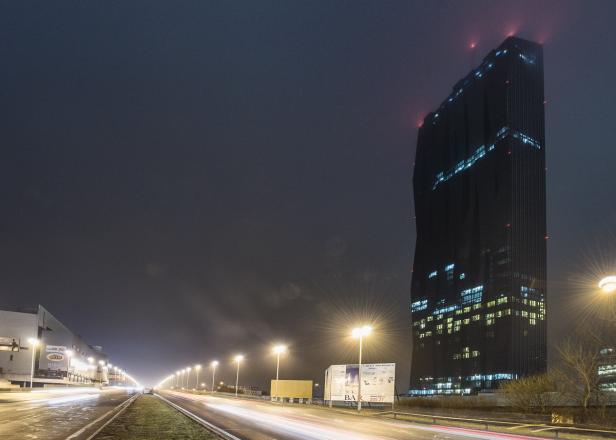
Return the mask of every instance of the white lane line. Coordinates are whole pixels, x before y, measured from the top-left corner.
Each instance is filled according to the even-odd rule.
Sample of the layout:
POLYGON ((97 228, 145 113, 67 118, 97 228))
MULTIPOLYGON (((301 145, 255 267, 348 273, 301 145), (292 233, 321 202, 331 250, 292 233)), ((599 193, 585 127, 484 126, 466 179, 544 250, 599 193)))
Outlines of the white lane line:
POLYGON ((128 399, 124 401, 119 405, 113 408, 92 422, 88 424, 66 438, 66 440, 74 439, 81 435, 86 431, 96 424, 103 420, 107 417, 113 412, 119 409, 118 413, 116 414, 109 420, 104 424, 93 434, 85 440, 90 440, 121 413, 139 396, 136 394, 128 399))
POLYGON ((203 426, 222 437, 223 439, 228 440, 241 440, 240 438, 205 420, 189 411, 170 401, 164 397, 156 393, 155 396, 166 402, 168 404, 203 426))

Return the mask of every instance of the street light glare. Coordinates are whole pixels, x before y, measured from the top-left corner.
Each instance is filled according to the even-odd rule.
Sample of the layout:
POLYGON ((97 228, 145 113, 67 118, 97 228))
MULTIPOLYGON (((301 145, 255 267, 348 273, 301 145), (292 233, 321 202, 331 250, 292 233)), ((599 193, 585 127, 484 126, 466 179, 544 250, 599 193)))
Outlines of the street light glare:
POLYGON ((243 361, 244 357, 243 355, 237 355, 234 357, 234 361, 238 363, 242 361, 243 361))
POLYGON ((197 370, 200 370, 202 368, 200 364, 196 364, 194 368, 197 370))
POLYGON ((39 344, 39 340, 35 338, 28 338, 28 342, 33 346, 37 346, 39 344))
POLYGON ((288 348, 284 345, 277 345, 273 347, 273 350, 274 354, 281 354, 286 353, 287 349, 288 348))
POLYGON ((372 327, 367 325, 365 325, 361 327, 357 327, 352 330, 352 336, 356 338, 357 338, 370 335, 372 331, 372 327))
POLYGON ((616 276, 608 276, 600 280, 599 284, 599 288, 605 293, 612 293, 616 291, 616 276))
POLYGON ((212 361, 210 365, 213 367, 215 367, 220 363, 216 360, 215 360, 213 361, 212 361))

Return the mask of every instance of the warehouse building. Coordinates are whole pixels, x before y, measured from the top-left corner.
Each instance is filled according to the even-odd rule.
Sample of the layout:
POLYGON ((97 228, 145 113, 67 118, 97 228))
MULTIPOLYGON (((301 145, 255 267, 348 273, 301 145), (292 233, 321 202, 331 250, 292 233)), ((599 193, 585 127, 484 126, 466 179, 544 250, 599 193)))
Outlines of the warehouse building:
POLYGON ((49 384, 104 384, 108 382, 107 371, 107 357, 100 346, 89 345, 80 337, 76 335, 43 307, 39 305, 38 307, 12 310, 0 310, 0 379, 22 386, 29 386, 31 374, 33 371, 33 386, 43 386, 49 384))

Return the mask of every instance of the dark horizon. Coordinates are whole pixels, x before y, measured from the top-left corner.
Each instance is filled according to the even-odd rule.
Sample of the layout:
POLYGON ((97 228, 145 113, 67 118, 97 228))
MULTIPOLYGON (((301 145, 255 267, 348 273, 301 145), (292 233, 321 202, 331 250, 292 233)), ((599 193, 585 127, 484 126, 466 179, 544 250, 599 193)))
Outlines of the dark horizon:
POLYGON ((407 390, 410 359, 410 273, 415 239, 411 179, 418 123, 445 98, 453 85, 510 33, 543 43, 545 56, 548 247, 548 344, 552 345, 566 334, 596 277, 616 264, 615 150, 608 147, 616 129, 611 122, 616 62, 609 56, 616 33, 610 18, 616 9, 613 2, 550 1, 437 3, 417 2, 296 2, 222 3, 127 2, 101 5, 76 3, 37 4, 5 3, 0 6, 1 97, 0 128, 4 156, 0 163, 2 190, 0 308, 41 304, 88 343, 101 346, 114 362, 149 384, 180 368, 219 359, 221 380, 232 380, 233 370, 225 364, 238 351, 247 355, 240 382, 264 386, 276 368, 267 348, 279 341, 288 343, 291 351, 281 367, 282 378, 322 379, 328 365, 355 361, 356 346, 347 336, 351 325, 374 319, 376 335, 366 343, 366 362, 397 362, 398 391, 407 390))

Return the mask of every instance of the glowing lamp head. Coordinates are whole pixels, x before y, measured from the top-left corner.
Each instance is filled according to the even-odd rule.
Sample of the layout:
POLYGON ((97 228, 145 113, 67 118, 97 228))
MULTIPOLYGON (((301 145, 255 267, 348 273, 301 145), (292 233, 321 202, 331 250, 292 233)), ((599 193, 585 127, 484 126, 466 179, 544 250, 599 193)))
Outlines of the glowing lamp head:
POLYGON ((197 370, 197 371, 201 369, 203 367, 199 364, 195 365, 195 370, 197 370))
POLYGON ((284 345, 277 345, 273 347, 273 353, 279 355, 279 354, 283 354, 287 352, 287 347, 284 345))
POLYGON ((218 366, 219 362, 216 360, 215 360, 210 363, 211 367, 212 367, 216 368, 214 367, 218 366))
POLYGON ((66 350, 65 353, 67 356, 68 357, 70 358, 74 356, 74 354, 73 350, 66 350))
POLYGON ((599 287, 604 293, 609 294, 616 292, 616 276, 608 276, 602 279, 601 279, 598 285, 599 287))
POLYGON ((104 366, 105 364, 106 363, 102 360, 99 360, 99 365, 104 366))
POLYGON ((39 340, 35 338, 28 338, 28 342, 34 347, 38 346, 39 342, 39 340))
POLYGON ((244 360, 244 356, 242 355, 237 355, 234 357, 234 361, 238 363, 242 362, 244 360))
POLYGON ((188 372, 192 371, 191 370, 191 367, 187 367, 186 370, 188 372))
POLYGON ((361 337, 370 335, 372 331, 371 327, 367 325, 365 325, 361 327, 357 327, 352 330, 352 336, 355 338, 359 338, 361 337))
POLYGON ((95 359, 92 357, 88 357, 87 360, 90 364, 94 363, 95 359))

